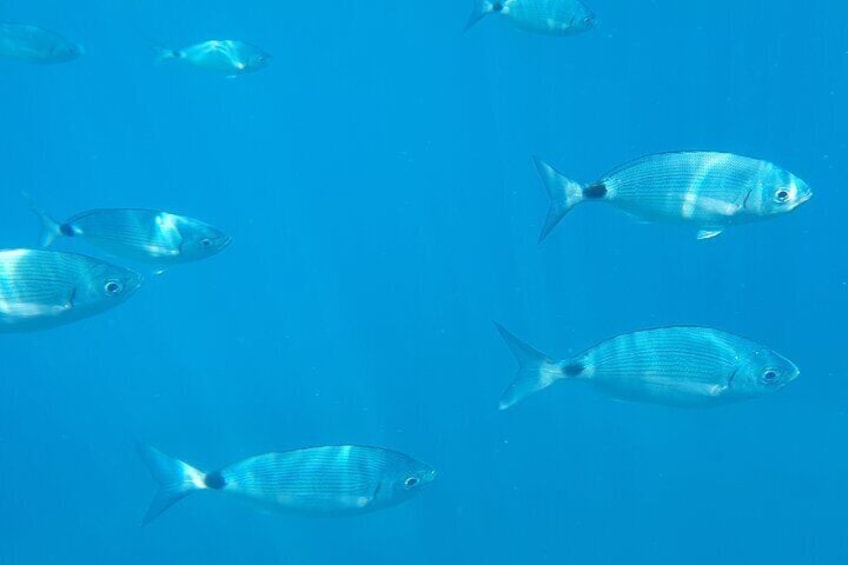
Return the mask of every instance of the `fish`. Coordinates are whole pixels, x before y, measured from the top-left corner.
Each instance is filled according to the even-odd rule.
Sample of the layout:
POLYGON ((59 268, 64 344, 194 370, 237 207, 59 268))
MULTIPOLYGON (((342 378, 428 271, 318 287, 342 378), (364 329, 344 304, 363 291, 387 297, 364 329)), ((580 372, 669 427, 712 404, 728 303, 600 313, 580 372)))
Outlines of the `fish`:
POLYGON ((81 56, 84 52, 83 48, 79 45, 70 41, 56 33, 34 25, 0 22, 0 59, 31 63, 46 64, 61 63, 71 61, 81 56))
POLYGON ((571 180, 544 161, 534 157, 534 162, 550 199, 550 206, 539 240, 544 240, 569 211, 583 202, 607 202, 642 221, 686 224, 695 226, 698 240, 710 239, 719 235, 730 226, 758 221, 789 213, 808 201, 813 195, 811 188, 799 177, 770 162, 728 153, 694 151, 661 153, 646 156, 618 167, 595 182, 584 185, 571 180))
POLYGON ((143 282, 142 276, 134 271, 83 255, 49 250, 20 248, 0 251, 0 332, 14 332, 47 329, 101 313, 124 302, 133 295, 143 282))
POLYGON ((76 214, 64 221, 58 221, 39 208, 30 200, 31 207, 42 223, 41 247, 48 247, 61 237, 80 239, 99 249, 117 257, 135 261, 160 268, 207 258, 217 254, 230 244, 232 238, 217 228, 196 219, 159 210, 126 208, 93 209, 76 214))
POLYGON ((378 447, 347 445, 312 447, 283 452, 272 452, 251 457, 216 471, 204 472, 184 462, 169 456, 149 445, 138 444, 138 452, 160 486, 143 520, 143 525, 148 524, 177 502, 192 493, 205 490, 232 494, 247 500, 264 509, 304 515, 335 516, 366 513, 400 504, 434 481, 437 474, 434 468, 400 452, 378 447))
POLYGON ((160 61, 175 60, 183 61, 195 67, 218 74, 222 74, 229 78, 235 78, 239 76, 264 69, 270 64, 272 56, 258 47, 245 42, 234 40, 209 40, 177 50, 162 48, 158 48, 160 61))
POLYGON ((501 397, 499 408, 505 410, 559 381, 582 381, 614 399, 684 407, 706 407, 765 396, 780 390, 798 378, 800 371, 792 362, 769 348, 744 338, 712 328, 693 326, 672 326, 633 332, 608 339, 571 358, 557 360, 535 349, 496 323, 497 329, 519 363, 518 375, 501 397))
POLYGON ((596 25, 596 18, 593 12, 588 9, 580 0, 474 0, 474 7, 465 28, 467 30, 489 14, 499 14, 506 17, 519 27, 527 31, 545 34, 562 36, 573 35, 590 30, 596 25))

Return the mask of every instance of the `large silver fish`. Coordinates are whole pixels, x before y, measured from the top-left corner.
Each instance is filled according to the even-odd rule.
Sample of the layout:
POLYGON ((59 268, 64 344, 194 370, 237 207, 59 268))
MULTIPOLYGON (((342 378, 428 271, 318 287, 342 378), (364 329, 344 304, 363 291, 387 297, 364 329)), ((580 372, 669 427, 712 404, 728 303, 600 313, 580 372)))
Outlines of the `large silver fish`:
POLYGON ((49 246, 59 237, 78 238, 117 257, 134 260, 161 268, 172 265, 202 259, 215 255, 229 245, 231 238, 220 230, 199 220, 158 210, 142 209, 96 209, 79 213, 62 222, 57 221, 33 205, 33 209, 41 219, 43 224, 42 245, 49 246))
POLYGON ((793 363, 767 347, 728 333, 704 327, 667 327, 621 335, 605 341, 570 359, 556 361, 526 344, 498 325, 498 330, 519 362, 518 376, 501 397, 500 409, 507 409, 530 395, 561 380, 584 381, 612 398, 681 406, 709 406, 758 397, 780 390, 799 376, 799 370, 793 363))
POLYGON ((470 28, 480 20, 490 14, 499 14, 508 18, 517 26, 528 31, 554 35, 572 35, 586 31, 594 27, 596 22, 594 14, 579 0, 475 0, 474 8, 466 26, 466 30, 470 28))
POLYGON ((133 271, 82 255, 47 250, 13 249, 0 252, 0 332, 9 332, 45 329, 97 314, 124 302, 138 289, 142 282, 142 277, 133 271))
POLYGON ((432 467, 401 453, 383 448, 347 445, 316 447, 277 453, 269 453, 249 458, 214 472, 206 473, 148 446, 140 445, 138 451, 161 486, 142 522, 147 524, 184 497, 196 491, 209 490, 238 495, 271 510, 317 515, 359 514, 399 504, 417 493, 437 477, 432 467))
POLYGON ((607 202, 645 221, 659 221, 691 224, 698 228, 698 239, 707 239, 718 235, 729 226, 761 220, 790 212, 811 198, 813 192, 804 181, 787 171, 769 162, 727 153, 705 152, 676 152, 650 155, 626 164, 610 172, 592 184, 582 185, 567 178, 542 160, 534 160, 551 201, 550 209, 539 239, 544 239, 573 207, 584 202, 607 202))
POLYGON ((270 64, 271 57, 268 53, 253 45, 244 42, 233 40, 210 40, 177 50, 160 49, 160 60, 180 60, 198 68, 232 78, 263 69, 270 64))
POLYGON ((81 47, 56 33, 33 25, 0 22, 0 59, 4 59, 32 63, 58 63, 70 61, 82 55, 83 51, 81 47))

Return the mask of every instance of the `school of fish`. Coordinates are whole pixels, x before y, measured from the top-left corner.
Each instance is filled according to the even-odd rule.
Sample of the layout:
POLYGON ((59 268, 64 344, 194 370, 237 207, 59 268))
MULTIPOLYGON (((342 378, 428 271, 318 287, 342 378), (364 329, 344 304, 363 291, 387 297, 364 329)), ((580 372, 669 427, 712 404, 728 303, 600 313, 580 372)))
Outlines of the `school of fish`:
MULTIPOLYGON (((39 331, 96 316, 136 296, 147 274, 216 255, 231 245, 231 237, 220 229, 195 218, 153 208, 106 208, 83 211, 58 221, 24 195, 42 226, 41 247, 0 250, 0 333, 39 331), (59 238, 92 254, 52 250, 59 238)), ((558 382, 582 382, 610 398, 682 407, 707 407, 767 396, 796 381, 801 371, 792 361, 764 345, 712 327, 672 326, 632 331, 607 339, 574 356, 556 359, 534 349, 498 325, 497 329, 519 364, 518 374, 501 397, 499 408, 505 410, 558 382)), ((588 183, 575 182, 538 157, 533 159, 551 204, 539 238, 544 240, 573 208, 584 203, 605 202, 642 221, 690 226, 698 239, 710 239, 735 226, 775 218, 796 210, 811 199, 813 191, 801 178, 766 160, 716 151, 678 151, 644 156, 617 167, 588 183)), ((146 445, 139 445, 139 454, 160 486, 142 523, 149 523, 182 498, 199 491, 229 493, 268 508, 295 514, 354 515, 390 507, 412 498, 435 480, 438 472, 432 466, 389 448, 352 445, 317 446, 255 456, 208 473, 146 445)), ((598 26, 595 14, 580 0, 475 0, 465 30, 493 15, 526 31, 553 36, 570 36, 589 32, 598 26)), ((156 46, 158 59, 200 69, 229 79, 267 69, 273 57, 261 48, 241 40, 207 40, 177 49, 156 46)), ((83 47, 50 30, 28 24, 0 23, 0 61, 46 64, 70 62, 86 54, 83 47)), ((568 398, 562 385, 562 402, 568 398)))

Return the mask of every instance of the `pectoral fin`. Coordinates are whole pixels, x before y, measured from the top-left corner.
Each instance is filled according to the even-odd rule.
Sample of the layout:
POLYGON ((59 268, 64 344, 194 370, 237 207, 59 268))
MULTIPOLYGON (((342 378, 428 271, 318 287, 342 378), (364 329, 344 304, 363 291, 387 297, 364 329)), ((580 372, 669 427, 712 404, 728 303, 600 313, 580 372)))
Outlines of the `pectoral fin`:
POLYGON ((729 376, 727 382, 722 384, 714 384, 709 386, 708 391, 708 395, 712 397, 716 397, 720 396, 730 390, 732 386, 738 371, 738 369, 732 372, 729 376))
POLYGON ((697 234, 697 240, 705 240, 713 238, 719 236, 723 231, 719 229, 705 229, 703 230, 699 230, 697 234))

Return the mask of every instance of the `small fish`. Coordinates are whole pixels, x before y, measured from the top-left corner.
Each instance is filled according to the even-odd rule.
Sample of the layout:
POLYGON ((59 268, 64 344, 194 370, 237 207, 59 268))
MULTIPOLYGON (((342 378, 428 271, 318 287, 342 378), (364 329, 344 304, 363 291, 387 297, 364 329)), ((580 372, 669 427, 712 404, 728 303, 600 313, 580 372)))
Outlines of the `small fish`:
POLYGON ((705 152, 676 152, 650 155, 616 168, 594 183, 582 185, 567 178, 542 160, 533 159, 552 202, 539 240, 544 239, 573 207, 584 202, 607 202, 640 219, 651 222, 668 222, 695 225, 698 239, 707 239, 717 236, 729 226, 757 221, 790 212, 810 199, 813 193, 808 185, 798 177, 769 162, 727 153, 705 152))
POLYGON ((24 331, 45 329, 74 321, 97 314, 124 302, 138 289, 142 282, 142 276, 132 271, 83 255, 46 250, 14 249, 0 252, 0 332, 24 331))
POLYGON ((79 57, 84 53, 82 47, 66 39, 54 32, 32 25, 0 22, 0 59, 5 59, 23 62, 44 64, 68 62, 79 57))
POLYGON ((501 397, 500 409, 504 410, 560 380, 584 381, 612 398, 676 406, 709 406, 758 397, 780 390, 799 376, 799 370, 793 363, 767 347, 728 333, 704 327, 670 327, 634 332, 609 339, 570 359, 555 360, 527 345, 498 325, 499 332, 519 362, 518 376, 501 397))
POLYGON ((179 60, 184 61, 196 67, 233 78, 263 69, 268 66, 271 60, 271 56, 259 48, 245 42, 230 40, 210 40, 190 46, 180 50, 160 49, 160 60, 179 60))
POLYGON ((98 209, 81 212, 62 222, 57 221, 30 202, 33 210, 43 222, 42 246, 48 247, 59 237, 79 238, 117 257, 134 260, 158 267, 188 262, 214 256, 230 244, 231 238, 220 230, 198 220, 157 210, 143 209, 98 209))
POLYGON ((554 35, 574 35, 588 30, 594 27, 596 23, 595 15, 579 0, 475 0, 474 8, 465 29, 469 29, 480 20, 490 14, 500 14, 510 19, 515 25, 528 31, 554 35))
POLYGON ((323 446, 276 453, 268 453, 249 458, 214 472, 206 473, 149 446, 139 445, 139 453, 161 486, 144 518, 143 524, 149 523, 178 501, 195 491, 210 490, 233 494, 247 499, 267 509, 314 515, 331 515, 359 514, 392 506, 407 500, 436 478, 436 472, 432 467, 401 453, 377 447, 350 446, 323 446))

